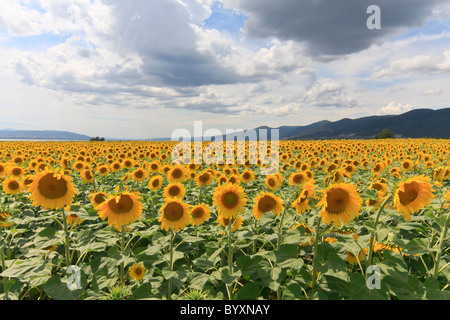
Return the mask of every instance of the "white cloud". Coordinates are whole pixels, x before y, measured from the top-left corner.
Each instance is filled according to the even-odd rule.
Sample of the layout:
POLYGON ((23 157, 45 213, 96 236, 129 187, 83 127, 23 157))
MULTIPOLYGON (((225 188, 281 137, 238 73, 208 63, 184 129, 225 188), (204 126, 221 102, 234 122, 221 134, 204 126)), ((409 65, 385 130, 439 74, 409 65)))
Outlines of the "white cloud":
POLYGON ((389 114, 387 115, 394 114, 400 114, 409 111, 413 109, 413 106, 409 104, 404 104, 394 101, 392 102, 391 102, 387 105, 379 110, 379 113, 384 114, 389 114))
POLYGON ((429 89, 424 92, 425 95, 440 95, 442 94, 442 90, 439 88, 432 88, 434 89, 429 89))

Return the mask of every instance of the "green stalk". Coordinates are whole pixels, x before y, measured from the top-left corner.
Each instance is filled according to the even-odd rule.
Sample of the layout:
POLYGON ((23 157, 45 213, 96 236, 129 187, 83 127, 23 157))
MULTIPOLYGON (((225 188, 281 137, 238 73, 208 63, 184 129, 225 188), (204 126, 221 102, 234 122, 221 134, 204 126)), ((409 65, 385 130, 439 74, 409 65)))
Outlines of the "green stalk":
MULTIPOLYGON (((231 276, 233 272, 233 249, 232 244, 231 233, 232 225, 231 218, 229 218, 229 223, 227 228, 228 242, 228 261, 229 275, 231 276)), ((233 300, 233 283, 232 283, 229 288, 229 300, 233 300)))
POLYGON ((279 236, 278 234, 277 245, 277 250, 280 247, 282 239, 282 230, 285 213, 287 208, 298 195, 298 193, 294 193, 294 194, 295 195, 290 198, 288 203, 286 203, 284 207, 282 212, 279 226, 278 230, 279 236))
POLYGON ((389 195, 382 204, 379 209, 376 216, 374 224, 372 233, 371 234, 369 246, 368 261, 368 266, 372 265, 372 260, 374 247, 374 243, 377 225, 378 225, 379 219, 385 207, 391 199, 393 195, 389 195))
MULTIPOLYGON (((173 249, 174 243, 175 233, 171 228, 170 250, 170 255, 169 262, 171 273, 173 270, 173 249)), ((168 288, 168 299, 171 300, 172 288, 173 284, 172 282, 172 278, 169 279, 168 288)))
POLYGON ((65 257, 66 265, 68 268, 71 264, 70 250, 69 235, 67 224, 67 219, 63 208, 61 211, 63 223, 63 225, 65 236, 65 257))
MULTIPOLYGON (((123 256, 125 249, 125 229, 123 225, 121 228, 121 253, 123 256)), ((125 283, 125 269, 124 262, 121 262, 120 268, 120 272, 121 286, 123 287, 125 283)))
POLYGON ((449 212, 442 231, 439 242, 439 249, 436 256, 434 266, 433 277, 437 279, 439 274, 439 266, 443 248, 444 243, 447 236, 448 229, 450 222, 450 212, 449 212))
POLYGON ((321 217, 317 215, 317 220, 315 233, 314 244, 314 252, 313 261, 312 280, 311 290, 312 289, 311 297, 313 297, 315 289, 316 283, 317 264, 318 254, 318 246, 320 231, 321 217))
MULTIPOLYGON (((1 263, 2 269, 2 271, 3 273, 6 269, 5 258, 4 250, 4 246, 3 244, 0 248, 1 263)), ((5 277, 3 277, 4 286, 4 290, 5 294, 4 300, 7 300, 8 294, 8 279, 5 277)))

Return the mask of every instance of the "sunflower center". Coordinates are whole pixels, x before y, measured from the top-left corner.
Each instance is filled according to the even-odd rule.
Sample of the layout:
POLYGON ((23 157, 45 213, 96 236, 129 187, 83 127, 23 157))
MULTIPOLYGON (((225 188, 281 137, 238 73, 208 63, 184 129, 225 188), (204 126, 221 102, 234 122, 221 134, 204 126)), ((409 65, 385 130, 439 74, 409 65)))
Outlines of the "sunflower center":
POLYGON ((207 173, 203 173, 205 174, 200 175, 199 180, 202 182, 207 182, 209 178, 209 175, 207 173))
POLYGON ((136 268, 134 272, 135 272, 136 275, 140 276, 142 274, 142 270, 140 268, 136 268))
POLYGON ((92 177, 91 173, 89 172, 91 171, 87 171, 86 173, 85 171, 85 176, 87 179, 91 179, 92 177))
POLYGON ((175 179, 177 179, 181 177, 182 175, 182 170, 181 170, 177 168, 173 170, 172 175, 175 179))
POLYGON ((164 209, 164 218, 165 218, 170 221, 176 221, 180 220, 183 216, 184 212, 183 207, 182 205, 176 202, 170 202, 172 203, 168 203, 164 209))
POLYGON ((19 189, 19 183, 16 181, 10 181, 8 184, 8 188, 12 190, 16 190, 19 189))
POLYGON ((197 219, 202 218, 204 214, 204 212, 202 208, 196 208, 196 209, 192 211, 192 215, 197 219))
POLYGON ((176 196, 180 194, 180 188, 177 186, 173 186, 169 188, 169 192, 168 193, 172 196, 176 196))
POLYGON ((12 175, 17 176, 19 176, 22 172, 23 171, 19 168, 14 168, 12 171, 12 175))
POLYGON ((144 175, 144 173, 140 170, 139 170, 135 172, 135 177, 138 178, 142 178, 144 175))
POLYGON ((102 194, 97 194, 94 198, 95 202, 97 203, 101 203, 105 201, 105 196, 102 194))
POLYGON ((152 182, 152 186, 155 187, 159 186, 159 184, 160 184, 158 179, 156 179, 152 182))
POLYGON ((405 192, 401 191, 398 192, 400 203, 405 206, 406 206, 413 202, 417 198, 419 194, 419 190, 420 186, 415 182, 411 182, 413 183, 405 184, 404 188, 405 192))
POLYGON ((277 203, 275 199, 272 197, 268 195, 266 195, 260 199, 258 203, 258 209, 262 212, 267 212, 271 211, 275 207, 277 203))
POLYGON ((327 195, 327 211, 333 214, 339 214, 345 211, 349 202, 349 196, 348 192, 342 189, 338 188, 334 188, 329 191, 327 195))
POLYGON ((116 199, 113 199, 109 201, 109 207, 114 213, 119 214, 124 214, 130 212, 133 207, 133 201, 130 196, 125 194, 126 195, 122 195, 119 197, 119 201, 116 201, 116 199))
POLYGON ((223 194, 221 199, 223 204, 227 209, 231 209, 235 207, 238 203, 239 198, 238 197, 234 192, 231 191, 223 194))
POLYGON ((52 173, 48 173, 39 180, 38 191, 46 198, 51 199, 55 199, 63 197, 68 192, 67 181, 62 178, 58 179, 57 177, 54 177, 52 173))
POLYGON ((246 172, 243 174, 243 178, 247 180, 248 179, 250 179, 250 175, 251 177, 250 173, 246 172))
POLYGON ((300 184, 303 180, 303 176, 301 175, 295 175, 293 179, 293 180, 296 184, 300 184))
POLYGON ((272 187, 276 186, 275 185, 275 180, 273 179, 269 179, 268 181, 268 185, 272 187))

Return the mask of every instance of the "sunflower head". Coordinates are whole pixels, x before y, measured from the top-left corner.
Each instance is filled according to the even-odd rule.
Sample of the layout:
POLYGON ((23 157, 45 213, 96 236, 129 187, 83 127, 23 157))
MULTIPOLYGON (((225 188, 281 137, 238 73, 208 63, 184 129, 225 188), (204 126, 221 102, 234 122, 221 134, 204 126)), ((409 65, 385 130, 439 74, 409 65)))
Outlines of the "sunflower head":
POLYGON ((155 191, 159 190, 162 186, 163 181, 163 177, 159 175, 157 175, 153 177, 149 180, 148 186, 151 190, 155 191))
POLYGON ((274 215, 280 215, 283 209, 284 201, 279 197, 271 193, 261 192, 259 196, 254 199, 253 214, 256 220, 260 219, 264 213, 269 212, 273 212, 274 215))
POLYGON ((183 199, 186 192, 185 188, 182 183, 175 182, 171 182, 173 183, 169 183, 164 189, 163 196, 165 198, 176 198, 183 199))
POLYGON ((186 227, 191 221, 191 217, 189 207, 187 204, 176 198, 168 198, 160 210, 161 214, 158 220, 161 222, 161 228, 167 230, 171 229, 177 231, 186 227))
POLYGON ((207 204, 202 203, 202 204, 195 206, 191 208, 191 215, 192 215, 191 219, 191 223, 196 226, 202 225, 203 223, 209 219, 210 215, 210 209, 207 204))
POLYGON ((72 178, 56 172, 46 170, 35 175, 33 182, 28 185, 27 191, 31 193, 29 196, 35 206, 41 206, 45 209, 54 209, 63 208, 70 205, 73 201, 74 196, 77 192, 72 182, 72 178))
POLYGON ((362 199, 359 195, 355 185, 348 183, 343 183, 339 184, 333 184, 323 191, 323 196, 317 206, 322 206, 320 216, 324 222, 328 224, 333 221, 335 225, 339 227, 341 223, 348 224, 358 215, 362 204, 362 199))
POLYGON ((411 214, 418 211, 427 206, 430 201, 434 198, 432 186, 430 182, 430 178, 422 175, 420 176, 412 177, 403 182, 400 182, 395 193, 394 198, 394 207, 398 212, 403 214, 406 220, 411 221, 411 214))
POLYGON ((98 214, 103 220, 108 219, 108 225, 114 225, 117 230, 119 230, 123 227, 133 222, 137 219, 140 220, 143 207, 138 195, 135 193, 126 191, 116 195, 111 195, 103 202, 97 206, 95 208, 98 214))
POLYGON ((131 279, 137 281, 141 281, 145 275, 146 269, 142 264, 135 264, 129 268, 129 275, 131 279))
POLYGON ((242 212, 244 211, 244 207, 247 202, 246 195, 243 188, 241 186, 229 183, 216 187, 216 188, 213 194, 213 203, 218 209, 219 214, 222 214, 225 218, 236 217, 242 212))

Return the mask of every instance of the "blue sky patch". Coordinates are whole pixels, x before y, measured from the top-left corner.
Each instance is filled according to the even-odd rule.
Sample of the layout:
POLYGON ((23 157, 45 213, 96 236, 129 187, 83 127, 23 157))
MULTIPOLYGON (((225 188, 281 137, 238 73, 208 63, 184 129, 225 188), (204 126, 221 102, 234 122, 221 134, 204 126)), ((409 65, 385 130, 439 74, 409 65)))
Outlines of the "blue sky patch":
POLYGON ((235 33, 239 33, 244 24, 248 17, 241 13, 231 9, 227 9, 219 2, 214 2, 211 8, 212 13, 208 19, 204 20, 204 24, 205 28, 210 29, 215 29, 221 31, 226 31, 232 34, 235 33))

